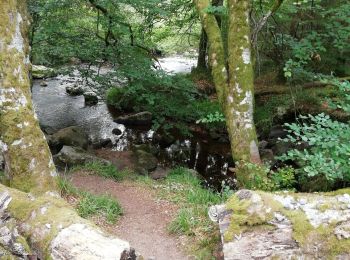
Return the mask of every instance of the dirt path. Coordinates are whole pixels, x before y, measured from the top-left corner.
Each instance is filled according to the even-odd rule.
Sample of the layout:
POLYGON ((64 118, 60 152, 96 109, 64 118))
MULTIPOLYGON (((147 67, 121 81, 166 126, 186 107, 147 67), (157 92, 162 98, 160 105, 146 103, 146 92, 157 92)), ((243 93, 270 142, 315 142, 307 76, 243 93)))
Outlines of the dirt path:
POLYGON ((77 173, 72 176, 72 183, 79 188, 83 189, 96 194, 103 194, 107 193, 117 198, 124 210, 124 214, 115 226, 108 231, 125 240, 129 241, 130 245, 146 259, 167 260, 175 260, 190 259, 179 247, 179 240, 167 233, 167 226, 176 211, 176 206, 168 202, 155 200, 155 196, 153 191, 137 186, 131 183, 118 183, 108 179, 102 178, 98 176, 89 175, 77 173))

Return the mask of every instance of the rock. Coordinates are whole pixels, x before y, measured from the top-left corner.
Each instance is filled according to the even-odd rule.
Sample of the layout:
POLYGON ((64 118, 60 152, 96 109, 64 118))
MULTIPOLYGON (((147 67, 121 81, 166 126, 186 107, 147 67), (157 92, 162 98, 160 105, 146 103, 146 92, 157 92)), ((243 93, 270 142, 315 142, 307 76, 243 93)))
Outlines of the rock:
POLYGON ((84 130, 81 128, 77 126, 73 126, 65 128, 64 128, 52 135, 50 143, 50 147, 55 148, 61 148, 65 145, 67 146, 71 146, 80 147, 84 149, 87 149, 88 143, 88 137, 84 130))
POLYGON ((160 167, 158 167, 155 171, 150 174, 150 176, 152 179, 157 180, 166 178, 169 173, 170 170, 166 168, 160 167))
POLYGON ((290 150, 294 148, 292 143, 291 142, 277 141, 275 145, 272 148, 273 153, 277 156, 280 156, 284 154, 290 150))
POLYGON ((176 140, 174 136, 173 135, 162 130, 161 130, 154 134, 153 138, 153 142, 158 144, 162 147, 160 148, 165 148, 170 146, 176 142, 176 140))
POLYGON ((114 135, 118 135, 118 136, 122 134, 123 132, 118 128, 116 128, 112 130, 112 132, 114 135))
POLYGON ((67 146, 63 146, 63 147, 60 152, 53 157, 56 165, 60 167, 66 167, 66 166, 70 167, 78 165, 82 165, 87 163, 90 162, 99 162, 109 166, 110 162, 101 158, 98 157, 92 154, 87 153, 86 151, 80 148, 76 147, 67 146))
POLYGON ((282 138, 282 139, 286 137, 288 134, 288 132, 282 127, 284 126, 278 125, 274 126, 273 126, 270 131, 269 135, 269 139, 277 139, 282 138))
POLYGON ((92 145, 93 149, 107 148, 111 148, 113 145, 112 140, 109 138, 105 138, 107 139, 103 139, 93 143, 92 145))
POLYGON ((157 155, 159 153, 159 149, 156 147, 150 144, 136 144, 131 147, 131 149, 134 153, 135 152, 138 150, 140 150, 144 151, 153 155, 157 155))
POLYGON ((98 104, 98 98, 97 94, 91 91, 90 91, 83 93, 85 101, 85 105, 88 105, 89 106, 98 104))
POLYGON ((118 123, 126 125, 150 125, 152 122, 152 113, 146 111, 144 112, 137 113, 135 114, 127 115, 119 117, 114 121, 117 123, 118 123))
POLYGON ((350 237, 350 221, 348 221, 336 227, 334 233, 339 240, 344 239, 349 239, 350 237))
POLYGON ((263 149, 261 150, 260 151, 260 156, 262 161, 265 162, 270 162, 270 163, 274 161, 274 155, 272 150, 270 149, 263 149))
POLYGON ((110 238, 86 225, 82 224, 74 224, 60 231, 51 244, 51 255, 52 259, 70 259, 74 260, 83 259, 120 259, 124 251, 128 251, 130 247, 128 242, 115 238, 110 238))
POLYGON ((42 81, 40 84, 40 86, 45 87, 49 86, 47 85, 49 84, 45 81, 42 81))
POLYGON ((157 158, 152 155, 152 154, 142 150, 137 150, 134 152, 135 158, 135 165, 136 163, 135 171, 138 173, 142 175, 145 175, 152 171, 153 171, 157 168, 158 162, 157 158))
POLYGON ((35 79, 41 79, 53 77, 55 74, 55 73, 54 69, 50 68, 40 65, 32 65, 32 77, 35 79))
POLYGON ((269 142, 265 140, 261 140, 258 145, 259 150, 267 149, 265 148, 268 146, 269 142))
POLYGON ((40 127, 42 131, 46 134, 50 135, 55 133, 56 132, 55 129, 50 126, 46 125, 45 125, 40 122, 40 127))
POLYGON ((72 96, 76 96, 81 95, 84 93, 84 89, 83 86, 79 85, 76 83, 72 84, 68 84, 65 89, 66 89, 66 93, 72 96))

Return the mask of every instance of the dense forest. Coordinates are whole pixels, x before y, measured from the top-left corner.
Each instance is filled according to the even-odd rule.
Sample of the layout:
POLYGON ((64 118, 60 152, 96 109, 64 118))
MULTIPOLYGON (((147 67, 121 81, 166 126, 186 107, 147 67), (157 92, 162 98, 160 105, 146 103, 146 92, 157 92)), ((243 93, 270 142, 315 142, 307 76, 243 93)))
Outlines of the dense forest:
POLYGON ((350 116, 350 3, 344 0, 103 0, 0 0, 0 216, 0 258, 17 259, 290 259, 348 259, 350 255, 350 116))

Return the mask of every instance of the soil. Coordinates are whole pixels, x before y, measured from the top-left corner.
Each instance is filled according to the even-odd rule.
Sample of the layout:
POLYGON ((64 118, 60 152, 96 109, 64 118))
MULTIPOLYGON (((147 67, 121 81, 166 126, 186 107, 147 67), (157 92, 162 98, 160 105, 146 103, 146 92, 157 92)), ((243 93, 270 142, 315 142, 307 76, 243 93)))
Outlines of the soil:
POLYGON ((167 260, 172 260, 191 259, 185 253, 180 239, 169 234, 167 227, 170 222, 177 212, 177 206, 167 201, 158 200, 154 191, 146 187, 141 186, 134 183, 126 182, 119 183, 112 180, 89 174, 82 172, 77 172, 72 177, 72 183, 77 187, 95 194, 109 194, 115 197, 119 202, 123 208, 124 214, 115 225, 108 225, 108 232, 128 241, 133 248, 146 259, 167 260))

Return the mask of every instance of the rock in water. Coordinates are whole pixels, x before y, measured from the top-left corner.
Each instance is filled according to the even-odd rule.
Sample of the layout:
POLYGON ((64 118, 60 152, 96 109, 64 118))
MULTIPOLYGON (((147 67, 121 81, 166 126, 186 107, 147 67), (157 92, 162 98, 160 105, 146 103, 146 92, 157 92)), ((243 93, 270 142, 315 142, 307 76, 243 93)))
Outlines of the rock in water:
POLYGON ((91 91, 90 91, 83 93, 85 101, 85 105, 89 106, 98 104, 98 98, 97 94, 91 91))
POLYGON ((114 121, 117 123, 123 124, 126 125, 150 125, 152 122, 152 113, 145 111, 146 112, 142 112, 134 114, 119 117, 114 121))
POLYGON ((84 93, 84 89, 83 86, 79 85, 76 83, 72 84, 68 84, 65 89, 66 89, 66 93, 72 96, 78 96, 83 94, 84 93))
POLYGON ((40 65, 32 65, 32 77, 35 79, 42 79, 52 77, 56 74, 55 73, 54 69, 50 68, 40 65))
POLYGON ((51 136, 49 145, 53 148, 59 149, 60 150, 64 145, 68 146, 72 146, 79 147, 85 149, 88 147, 88 136, 83 129, 77 126, 72 126, 70 127, 64 128, 60 130, 51 136))

